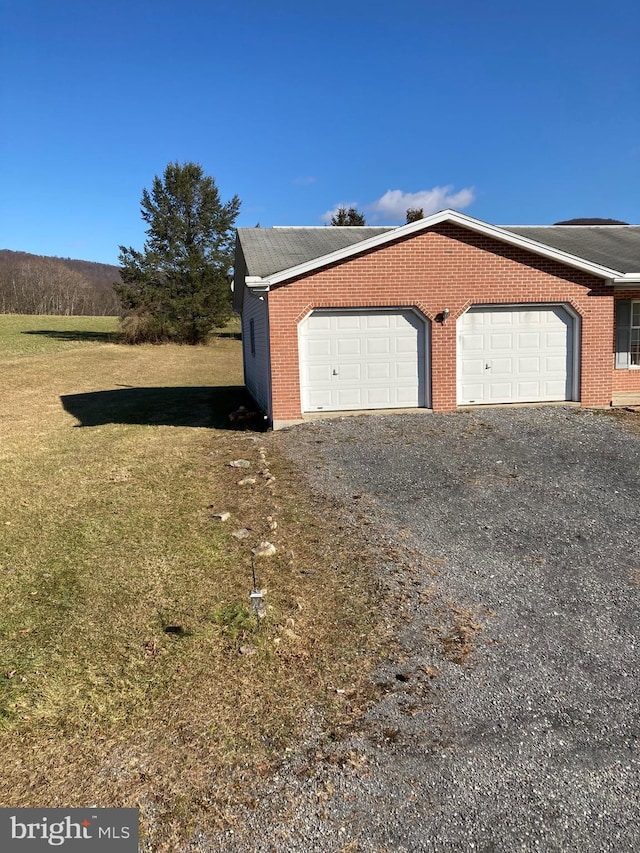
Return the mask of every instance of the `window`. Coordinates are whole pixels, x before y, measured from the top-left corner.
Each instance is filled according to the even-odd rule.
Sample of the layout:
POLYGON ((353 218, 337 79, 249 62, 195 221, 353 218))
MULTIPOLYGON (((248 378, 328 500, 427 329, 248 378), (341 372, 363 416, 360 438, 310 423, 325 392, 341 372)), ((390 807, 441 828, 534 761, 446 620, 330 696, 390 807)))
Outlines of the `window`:
POLYGON ((630 365, 640 367, 640 300, 631 302, 631 314, 630 337, 630 365))
POLYGON ((250 333, 250 346, 251 354, 254 358, 256 354, 255 339, 255 335, 254 320, 253 317, 250 321, 249 331, 250 333))
POLYGON ((640 368, 640 300, 622 299, 617 299, 615 308, 616 326, 616 353, 615 366, 619 369, 640 368))

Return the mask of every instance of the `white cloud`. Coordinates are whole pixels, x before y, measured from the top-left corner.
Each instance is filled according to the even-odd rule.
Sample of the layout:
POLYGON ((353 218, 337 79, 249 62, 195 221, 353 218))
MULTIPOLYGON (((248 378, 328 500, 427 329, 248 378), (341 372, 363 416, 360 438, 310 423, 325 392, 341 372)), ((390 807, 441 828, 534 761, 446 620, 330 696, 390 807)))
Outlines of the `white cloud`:
POLYGON ((320 218, 323 224, 329 224, 333 216, 337 214, 338 210, 341 208, 345 208, 347 209, 354 208, 358 209, 358 202, 351 201, 349 202, 342 202, 337 204, 331 209, 325 212, 320 218))
POLYGON ((318 178, 311 176, 302 176, 294 179, 293 184, 300 186, 305 186, 310 185, 316 182, 318 178))
POLYGON ((453 185, 449 185, 441 187, 435 187, 429 190, 423 190, 412 193, 399 190, 389 190, 377 200, 368 205, 365 210, 374 221, 383 219, 390 223, 397 221, 405 222, 407 208, 422 208, 425 216, 429 215, 445 208, 462 209, 471 204, 475 199, 475 194, 473 188, 463 188, 457 192, 453 192, 453 185))

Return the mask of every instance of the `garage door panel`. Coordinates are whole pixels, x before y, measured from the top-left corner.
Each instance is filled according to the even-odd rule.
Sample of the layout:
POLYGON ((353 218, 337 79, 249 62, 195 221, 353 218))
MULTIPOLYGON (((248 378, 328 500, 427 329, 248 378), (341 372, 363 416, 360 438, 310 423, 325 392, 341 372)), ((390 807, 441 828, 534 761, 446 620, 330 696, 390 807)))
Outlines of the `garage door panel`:
POLYGON ((388 337, 372 337, 366 339, 366 354, 370 356, 374 355, 386 355, 392 352, 392 348, 391 343, 388 337))
POLYGON ((459 326, 470 332, 473 330, 484 326, 484 315, 474 312, 466 312, 458 321, 459 326))
POLYGON ((564 350, 566 339, 566 331, 562 330, 563 331, 551 331, 546 333, 544 337, 544 341, 546 349, 558 348, 564 350))
POLYGON ((344 314, 335 317, 335 327, 338 331, 353 330, 361 328, 361 317, 356 314, 344 314))
POLYGON ((362 351, 362 342, 357 338, 340 337, 340 338, 335 339, 335 352, 338 357, 343 356, 360 356, 362 351))
POLYGON ((368 408, 383 408, 390 407, 392 404, 390 388, 371 388, 366 391, 366 402, 368 408))
POLYGON ((564 395, 565 387, 564 383, 557 381, 559 382, 547 381, 544 388, 545 396, 550 400, 561 400, 565 399, 564 395))
MULTIPOLYGON (((343 362, 340 367, 340 376, 343 381, 359 381, 362 377, 362 367, 360 363, 347 363, 343 362)), ((329 381, 331 381, 333 377, 331 370, 329 370, 329 381)))
POLYGON ((365 322, 364 324, 366 328, 371 330, 378 329, 389 329, 391 326, 394 319, 389 315, 381 313, 382 314, 371 314, 364 317, 365 322))
POLYGON ((490 361, 490 366, 484 368, 491 370, 491 376, 495 377, 498 376, 511 376, 513 372, 513 358, 494 358, 490 361))
POLYGON ((331 378, 331 370, 329 366, 320 364, 308 365, 305 372, 307 381, 314 383, 326 382, 330 382, 331 378))
POLYGON ((465 334, 461 341, 461 346, 464 351, 473 352, 482 352, 484 349, 484 336, 475 332, 475 329, 473 332, 465 330, 465 334))
POLYGON ((322 407, 329 410, 334 402, 334 396, 337 401, 335 408, 342 409, 357 409, 362 408, 362 393, 360 389, 356 388, 348 388, 344 389, 340 389, 336 392, 331 394, 331 399, 322 407))
POLYGON ((413 383, 410 385, 403 386, 401 385, 396 388, 396 405, 400 407, 407 408, 415 406, 414 399, 415 401, 415 386, 413 383))
POLYGON ((513 394, 513 383, 509 382, 499 382, 491 381, 489 385, 491 392, 492 399, 495 399, 496 402, 504 402, 511 398, 513 394))
POLYGON ((323 409, 329 406, 331 402, 331 392, 329 388, 325 389, 314 389, 309 392, 309 405, 315 408, 323 409))
POLYGON ((405 382, 408 380, 418 380, 418 372, 417 365, 408 363, 397 363, 395 366, 395 379, 405 382))
POLYGON ((512 306, 503 308, 472 308, 458 321, 458 402, 463 404, 553 401, 571 399, 573 383, 573 320, 562 306, 544 306, 529 308, 512 306))
POLYGON ((519 357, 517 366, 519 375, 523 375, 532 374, 536 376, 540 374, 541 364, 541 358, 533 356, 535 357, 519 357))
POLYGON ((476 383, 464 382, 461 387, 461 392, 463 396, 463 399, 473 402, 482 398, 484 391, 484 387, 483 383, 476 383))
POLYGON ((332 322, 328 316, 319 314, 315 314, 307 318, 307 327, 308 331, 312 332, 316 331, 323 332, 329 331, 332 322))
POLYGON ((394 351, 398 354, 404 355, 411 354, 415 351, 416 341, 416 335, 407 336, 399 337, 394 339, 394 351))
POLYGON ((425 324, 409 310, 379 311, 366 309, 362 311, 320 311, 311 315, 300 325, 300 369, 303 411, 405 407, 422 406, 425 402, 425 324))
POLYGON ((531 351, 532 350, 539 350, 542 345, 541 336, 539 332, 526 332, 524 333, 520 332, 517 337, 517 346, 519 350, 531 351))
POLYGON ((388 362, 371 362, 366 364, 365 368, 366 370, 366 378, 369 380, 387 380, 391 378, 391 368, 388 362))
POLYGON ((484 364, 484 359, 480 358, 481 359, 466 360, 462 363, 460 372, 464 381, 469 377, 482 377, 485 371, 484 364))
POLYGON ((517 388, 516 392, 519 397, 526 397, 537 398, 541 393, 540 382, 536 379, 529 381, 521 381, 517 383, 517 388))
POLYGON ((561 356, 547 356, 544 360, 544 369, 546 374, 553 374, 561 372, 565 365, 565 358, 561 356))
POLYGON ((513 349, 514 344, 512 335, 508 333, 495 333, 490 336, 490 342, 492 350, 509 350, 513 349))
POLYGON ((306 350, 307 354, 313 357, 329 357, 331 352, 330 342, 329 340, 325 340, 314 338, 312 339, 308 339, 306 343, 306 350))

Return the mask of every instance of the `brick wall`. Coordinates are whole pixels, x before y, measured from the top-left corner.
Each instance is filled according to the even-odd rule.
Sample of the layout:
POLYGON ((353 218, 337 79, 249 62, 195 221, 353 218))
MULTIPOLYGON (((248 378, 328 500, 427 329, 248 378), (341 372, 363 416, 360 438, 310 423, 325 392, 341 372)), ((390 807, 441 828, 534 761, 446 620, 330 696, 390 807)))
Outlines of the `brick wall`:
POLYGON ((612 290, 597 278, 447 222, 273 289, 269 295, 273 413, 274 421, 299 419, 301 415, 298 352, 298 323, 314 308, 418 307, 431 321, 431 361, 432 409, 446 412, 456 408, 456 320, 471 304, 495 304, 561 302, 572 306, 582 319, 580 399, 584 406, 604 406, 610 404, 612 391, 614 319, 612 290), (452 313, 445 325, 434 320, 446 306, 452 313))

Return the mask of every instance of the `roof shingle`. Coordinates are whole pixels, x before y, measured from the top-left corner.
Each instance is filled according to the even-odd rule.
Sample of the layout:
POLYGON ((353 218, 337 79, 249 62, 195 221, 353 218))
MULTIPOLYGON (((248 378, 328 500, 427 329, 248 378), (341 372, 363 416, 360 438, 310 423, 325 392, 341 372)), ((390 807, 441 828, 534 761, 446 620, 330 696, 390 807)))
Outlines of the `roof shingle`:
POLYGON ((265 277, 326 255, 374 236, 394 230, 393 227, 322 226, 316 227, 239 228, 238 235, 246 262, 248 275, 265 277))

